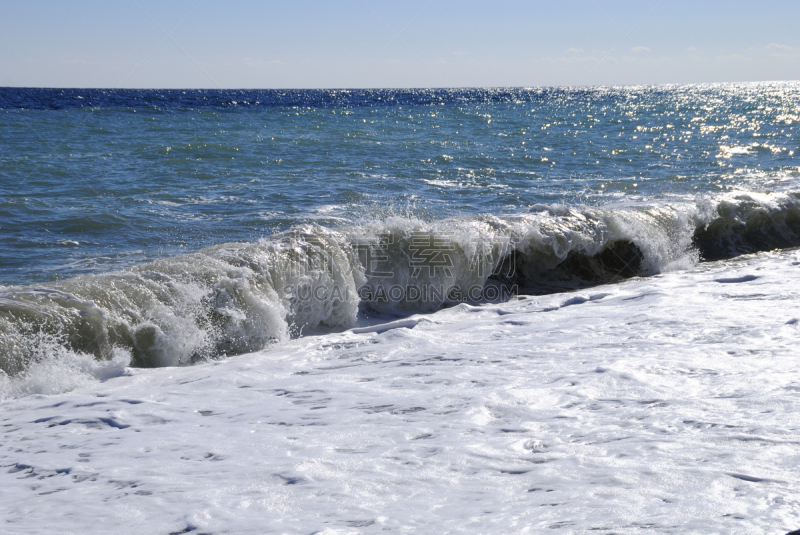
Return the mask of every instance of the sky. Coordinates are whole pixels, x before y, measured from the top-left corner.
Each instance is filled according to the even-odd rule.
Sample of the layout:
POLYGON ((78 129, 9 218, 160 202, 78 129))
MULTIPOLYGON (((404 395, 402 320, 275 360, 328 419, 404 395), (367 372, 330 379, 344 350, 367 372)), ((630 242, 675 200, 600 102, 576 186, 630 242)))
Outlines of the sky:
POLYGON ((251 0, 0 0, 0 86, 35 87, 171 88, 319 88, 615 85, 783 80, 800 80, 800 3, 796 0, 754 1, 722 0, 581 0, 547 1, 497 0, 490 2, 443 0, 329 0, 263 1, 251 0))

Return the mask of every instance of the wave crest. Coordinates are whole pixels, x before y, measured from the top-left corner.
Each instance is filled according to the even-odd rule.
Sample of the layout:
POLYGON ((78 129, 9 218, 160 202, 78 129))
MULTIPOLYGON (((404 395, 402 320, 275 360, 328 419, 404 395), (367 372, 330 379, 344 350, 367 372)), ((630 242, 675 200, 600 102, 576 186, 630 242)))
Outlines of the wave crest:
POLYGON ((112 273, 80 277, 42 287, 0 287, 0 365, 6 382, 52 362, 78 362, 83 354, 99 361, 116 362, 125 353, 133 366, 149 367, 183 365, 210 358, 253 351, 310 331, 354 327, 360 314, 398 315, 435 310, 459 302, 501 299, 512 293, 548 293, 689 267, 699 260, 715 260, 752 252, 800 245, 800 193, 764 194, 740 193, 661 206, 598 208, 536 205, 522 214, 444 220, 430 223, 396 217, 363 226, 332 229, 307 224, 253 243, 230 243, 112 273))

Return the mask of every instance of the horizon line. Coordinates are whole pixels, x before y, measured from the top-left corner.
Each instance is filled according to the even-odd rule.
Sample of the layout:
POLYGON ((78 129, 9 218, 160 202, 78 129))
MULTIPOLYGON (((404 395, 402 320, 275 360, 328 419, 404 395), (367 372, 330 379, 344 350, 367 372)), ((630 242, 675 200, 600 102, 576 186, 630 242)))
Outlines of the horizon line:
POLYGON ((682 86, 751 84, 800 83, 800 79, 780 79, 778 80, 750 80, 714 82, 667 82, 657 83, 619 84, 537 85, 518 85, 454 86, 406 86, 384 87, 229 87, 225 88, 213 87, 120 87, 98 86, 39 86, 17 85, 0 85, 0 90, 9 89, 81 90, 128 91, 262 91, 398 91, 421 90, 459 90, 488 89, 525 89, 578 88, 633 87, 682 86))

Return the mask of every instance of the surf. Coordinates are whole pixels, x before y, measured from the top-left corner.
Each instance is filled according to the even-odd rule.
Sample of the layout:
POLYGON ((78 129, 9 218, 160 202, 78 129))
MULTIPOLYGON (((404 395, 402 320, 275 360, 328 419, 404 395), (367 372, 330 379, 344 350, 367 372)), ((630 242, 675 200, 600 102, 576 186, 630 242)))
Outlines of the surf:
POLYGON ((434 311, 463 302, 474 304, 506 300, 521 294, 545 294, 583 288, 690 267, 698 262, 731 258, 737 255, 800 245, 800 192, 772 193, 736 192, 715 197, 700 196, 688 202, 598 208, 584 206, 536 205, 518 214, 452 218, 431 222, 401 217, 332 229, 316 224, 300 225, 252 243, 228 243, 114 272, 85 275, 47 285, 0 287, 0 369, 11 378, 47 361, 71 355, 83 363, 88 358, 101 362, 118 361, 128 355, 130 365, 140 367, 176 366, 255 351, 309 333, 331 332, 355 327, 366 318, 377 321, 434 311))

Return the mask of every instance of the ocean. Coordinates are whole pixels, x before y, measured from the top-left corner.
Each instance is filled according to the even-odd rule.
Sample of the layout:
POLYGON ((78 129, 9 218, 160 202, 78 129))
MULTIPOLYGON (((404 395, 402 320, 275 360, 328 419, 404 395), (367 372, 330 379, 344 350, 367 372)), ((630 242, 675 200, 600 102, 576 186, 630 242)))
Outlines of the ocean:
POLYGON ((619 87, 378 90, 133 90, 0 88, 0 401, 4 527, 15 533, 43 533, 59 517, 75 532, 334 533, 392 531, 533 533, 549 527, 567 533, 783 533, 800 528, 796 468, 800 381, 796 359, 800 310, 800 82, 619 87))

